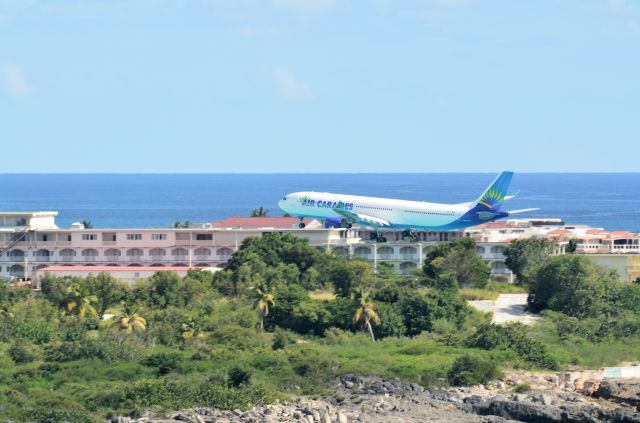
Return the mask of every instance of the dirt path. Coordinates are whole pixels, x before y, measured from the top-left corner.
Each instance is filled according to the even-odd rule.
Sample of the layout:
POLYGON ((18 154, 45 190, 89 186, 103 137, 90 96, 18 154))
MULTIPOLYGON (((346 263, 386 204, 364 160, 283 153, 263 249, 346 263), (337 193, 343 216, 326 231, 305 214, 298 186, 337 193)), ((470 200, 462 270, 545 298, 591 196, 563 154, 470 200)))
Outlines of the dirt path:
POLYGON ((495 301, 469 301, 470 305, 483 312, 493 312, 492 323, 499 324, 503 324, 513 322, 518 322, 529 325, 534 323, 538 317, 525 311, 527 301, 527 294, 500 294, 495 301))

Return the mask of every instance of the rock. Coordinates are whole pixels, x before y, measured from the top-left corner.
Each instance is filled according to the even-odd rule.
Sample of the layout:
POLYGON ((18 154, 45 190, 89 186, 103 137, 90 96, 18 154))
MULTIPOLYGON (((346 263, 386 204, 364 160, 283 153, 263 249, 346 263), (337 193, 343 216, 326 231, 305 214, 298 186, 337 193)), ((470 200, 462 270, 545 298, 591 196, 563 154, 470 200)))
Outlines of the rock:
POLYGON ((548 395, 540 393, 534 393, 530 396, 532 400, 532 401, 540 403, 544 405, 551 405, 552 403, 551 397, 548 395))
POLYGON ((583 384, 583 389, 582 387, 581 393, 585 395, 591 396, 598 390, 601 383, 601 381, 599 380, 585 380, 583 384))
POLYGON ((420 385, 416 383, 413 383, 410 385, 412 390, 415 392, 424 392, 424 388, 420 385))
POLYGON ((594 393, 595 397, 607 399, 640 408, 640 379, 605 379, 599 384, 597 389, 594 393))
MULTIPOLYGON (((594 423, 599 422, 640 423, 640 414, 624 406, 640 401, 640 380, 628 381, 606 380, 600 384, 597 376, 584 379, 581 383, 584 390, 590 386, 588 382, 593 381, 591 387, 598 386, 593 398, 581 395, 572 390, 568 392, 554 389, 554 384, 563 385, 573 376, 559 375, 557 380, 547 375, 511 374, 512 378, 520 378, 531 385, 547 383, 541 390, 535 389, 527 394, 502 394, 496 391, 497 383, 483 387, 441 389, 432 391, 424 390, 419 384, 407 384, 397 379, 383 379, 379 377, 348 375, 336 380, 333 396, 319 399, 299 398, 289 403, 279 403, 263 406, 257 406, 248 411, 232 410, 222 410, 206 407, 178 411, 168 415, 175 419, 157 418, 148 410, 137 418, 132 419, 124 417, 112 418, 107 423, 168 423, 172 421, 202 423, 353 423, 357 422, 376 423, 396 422, 409 423, 435 422, 456 423, 504 423, 508 420, 513 421, 549 423, 594 423)), ((583 378, 587 372, 581 372, 583 378)))

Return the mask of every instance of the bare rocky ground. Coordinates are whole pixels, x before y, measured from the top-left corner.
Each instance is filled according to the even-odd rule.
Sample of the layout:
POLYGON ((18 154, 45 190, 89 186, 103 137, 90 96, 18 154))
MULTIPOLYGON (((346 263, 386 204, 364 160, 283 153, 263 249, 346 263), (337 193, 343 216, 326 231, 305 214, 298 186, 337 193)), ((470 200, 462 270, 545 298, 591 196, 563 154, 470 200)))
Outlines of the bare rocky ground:
POLYGON ((156 416, 149 414, 135 418, 121 417, 107 421, 112 423, 182 422, 205 423, 274 423, 278 422, 327 423, 365 422, 378 423, 458 422, 463 423, 480 422, 587 423, 591 422, 640 423, 640 379, 603 379, 600 372, 580 372, 560 374, 529 374, 512 372, 488 388, 482 386, 470 388, 451 388, 439 390, 426 390, 416 384, 408 384, 396 379, 391 380, 353 375, 346 375, 337 380, 334 396, 318 399, 301 398, 292 402, 260 406, 244 412, 239 410, 227 411, 210 408, 198 408, 156 416), (525 393, 513 393, 513 386, 527 383, 533 390, 525 393))

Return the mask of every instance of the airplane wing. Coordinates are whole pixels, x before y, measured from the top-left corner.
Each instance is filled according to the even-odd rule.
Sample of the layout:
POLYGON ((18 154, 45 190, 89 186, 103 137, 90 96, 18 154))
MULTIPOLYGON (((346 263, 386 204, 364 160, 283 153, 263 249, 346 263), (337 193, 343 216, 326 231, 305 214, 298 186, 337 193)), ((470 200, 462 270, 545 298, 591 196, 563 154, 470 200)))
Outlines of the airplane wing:
POLYGON ((366 225, 371 226, 380 227, 391 226, 391 223, 383 219, 359 213, 355 213, 339 208, 334 208, 333 211, 349 220, 349 221, 366 225))

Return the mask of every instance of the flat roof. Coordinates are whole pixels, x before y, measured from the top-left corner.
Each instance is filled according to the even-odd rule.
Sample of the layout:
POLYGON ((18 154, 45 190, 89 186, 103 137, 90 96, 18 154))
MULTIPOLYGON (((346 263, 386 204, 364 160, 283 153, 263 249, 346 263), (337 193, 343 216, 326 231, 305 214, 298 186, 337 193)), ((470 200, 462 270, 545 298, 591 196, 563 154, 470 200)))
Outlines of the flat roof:
POLYGON ((28 212, 24 211, 8 212, 1 212, 0 210, 0 216, 36 216, 40 215, 47 216, 47 215, 51 216, 57 216, 59 212, 55 211, 48 211, 28 212))
POLYGON ((113 272, 134 271, 150 271, 154 272, 161 271, 182 271, 200 269, 204 267, 171 266, 173 267, 151 266, 51 266, 37 270, 40 271, 83 271, 107 272, 111 273, 113 272))

